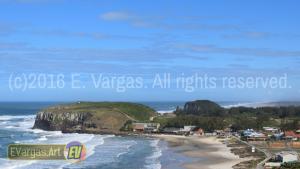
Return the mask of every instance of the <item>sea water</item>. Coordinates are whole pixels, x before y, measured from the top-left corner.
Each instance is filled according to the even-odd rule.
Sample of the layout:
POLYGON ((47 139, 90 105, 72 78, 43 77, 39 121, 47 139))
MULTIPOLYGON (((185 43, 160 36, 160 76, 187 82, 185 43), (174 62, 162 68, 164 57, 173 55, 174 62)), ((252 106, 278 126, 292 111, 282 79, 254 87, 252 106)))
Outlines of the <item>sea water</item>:
MULTIPOLYGON (((67 169, 78 168, 121 169, 156 169, 165 168, 180 169, 181 164, 189 160, 177 153, 168 147, 166 142, 157 139, 142 137, 137 137, 108 135, 104 135, 68 133, 63 133, 59 131, 47 131, 36 129, 32 129, 33 124, 34 126, 35 115, 38 111, 44 108, 59 103, 49 102, 38 103, 34 102, 0 102, 0 169, 39 169, 43 168, 52 169, 63 168, 67 169), (73 163, 63 160, 42 160, 11 160, 7 159, 7 145, 14 143, 45 144, 66 144, 72 141, 78 141, 85 144, 87 148, 87 159, 78 163, 73 163)), ((177 102, 167 102, 161 103, 150 102, 145 103, 159 111, 164 111, 168 112, 176 108, 177 102)))

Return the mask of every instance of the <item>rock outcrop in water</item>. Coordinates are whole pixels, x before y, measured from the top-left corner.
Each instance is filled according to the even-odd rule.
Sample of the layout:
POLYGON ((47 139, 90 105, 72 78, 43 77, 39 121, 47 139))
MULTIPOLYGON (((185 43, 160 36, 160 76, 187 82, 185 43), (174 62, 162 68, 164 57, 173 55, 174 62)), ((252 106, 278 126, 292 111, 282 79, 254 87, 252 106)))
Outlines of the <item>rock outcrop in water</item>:
POLYGON ((34 126, 32 127, 34 128, 52 131, 56 130, 60 130, 64 132, 92 133, 102 133, 100 134, 112 133, 116 134, 130 121, 144 121, 149 119, 156 114, 154 110, 146 106, 140 104, 120 102, 81 102, 79 103, 69 104, 56 106, 45 109, 37 113, 34 126))

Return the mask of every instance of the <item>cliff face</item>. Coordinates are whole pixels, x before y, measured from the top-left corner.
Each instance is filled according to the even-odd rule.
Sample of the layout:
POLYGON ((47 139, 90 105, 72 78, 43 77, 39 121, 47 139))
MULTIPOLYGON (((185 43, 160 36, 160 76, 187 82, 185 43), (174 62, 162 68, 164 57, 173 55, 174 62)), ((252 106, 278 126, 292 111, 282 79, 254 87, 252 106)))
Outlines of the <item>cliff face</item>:
POLYGON ((92 115, 88 112, 49 112, 43 111, 38 113, 37 113, 35 121, 33 128, 37 128, 45 130, 65 130, 69 128, 70 129, 81 129, 84 127, 88 127, 90 123, 87 123, 92 115))
POLYGON ((92 133, 98 133, 102 134, 111 133, 117 134, 120 130, 129 121, 137 121, 146 119, 155 114, 154 110, 148 107, 143 105, 130 103, 104 102, 82 102, 84 103, 79 103, 63 105, 56 106, 45 109, 37 113, 34 126, 32 127, 34 128, 53 131, 58 130, 65 132, 92 133))

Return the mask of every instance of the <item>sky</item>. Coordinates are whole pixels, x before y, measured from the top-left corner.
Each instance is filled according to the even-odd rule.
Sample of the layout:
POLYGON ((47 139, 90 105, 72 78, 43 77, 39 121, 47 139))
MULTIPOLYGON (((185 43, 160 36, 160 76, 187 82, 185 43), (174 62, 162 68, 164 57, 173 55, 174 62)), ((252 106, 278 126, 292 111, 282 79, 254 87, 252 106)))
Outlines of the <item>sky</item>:
MULTIPOLYGON (((300 97, 300 46, 300 13, 299 8, 300 4, 299 0, 253 0, 249 1, 235 0, 215 0, 203 1, 195 0, 183 1, 175 0, 153 1, 148 0, 142 1, 114 0, 108 1, 80 0, 0 0, 0 101, 71 101, 75 100, 162 101, 183 101, 199 99, 208 99, 218 101, 298 101, 300 97), (223 79, 228 77, 241 78, 286 79, 287 86, 281 87, 258 85, 258 87, 235 87, 224 85, 223 79), (194 90, 188 90, 186 85, 178 87, 176 79, 182 77, 187 78, 198 75, 201 79, 206 75, 210 78, 216 78, 215 85, 204 87, 194 86, 194 90), (171 78, 170 86, 153 85, 157 76, 161 78, 165 74, 169 74, 171 78), (130 83, 130 80, 123 84, 121 80, 113 81, 121 77, 129 78, 138 83, 123 89, 122 85, 130 83), (73 84, 76 78, 81 82, 76 88, 73 84), (109 79, 109 85, 103 83, 102 77, 109 79), (100 76, 101 85, 95 85, 100 76), (140 78, 143 82, 143 87, 139 87, 140 78), (18 81, 21 76, 22 82, 18 81)), ((197 84, 195 79, 192 86, 197 84)))

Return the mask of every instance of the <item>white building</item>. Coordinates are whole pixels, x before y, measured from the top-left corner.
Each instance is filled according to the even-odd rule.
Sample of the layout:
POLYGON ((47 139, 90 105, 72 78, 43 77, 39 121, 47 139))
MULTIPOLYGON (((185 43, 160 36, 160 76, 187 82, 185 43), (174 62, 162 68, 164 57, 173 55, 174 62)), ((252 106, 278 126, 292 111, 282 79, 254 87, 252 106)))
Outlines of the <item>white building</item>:
POLYGON ((276 154, 276 158, 281 162, 283 163, 288 162, 286 163, 290 162, 293 162, 298 161, 298 153, 293 151, 283 151, 281 152, 276 154))
POLYGON ((160 124, 158 123, 135 123, 131 124, 133 125, 133 131, 135 132, 139 131, 137 132, 157 132, 159 130, 160 124))
POLYGON ((184 126, 184 128, 181 128, 180 131, 185 132, 189 132, 195 129, 197 127, 195 126, 184 126))
POLYGON ((265 169, 280 168, 280 166, 284 163, 286 163, 298 161, 298 153, 293 151, 282 151, 282 152, 275 154, 275 156, 269 160, 269 161, 264 164, 264 167, 265 169))
POLYGON ((267 132, 273 132, 274 133, 279 131, 279 129, 274 127, 263 127, 263 130, 267 132))

